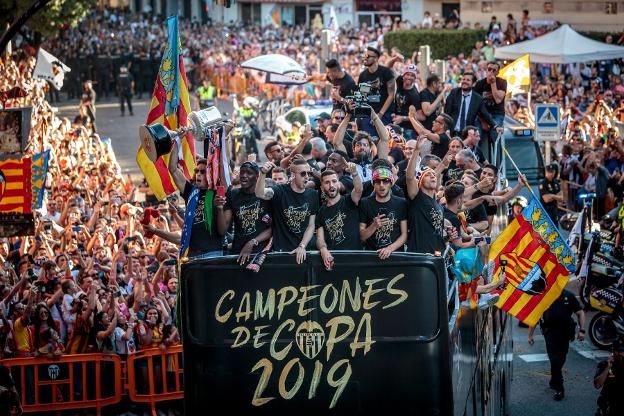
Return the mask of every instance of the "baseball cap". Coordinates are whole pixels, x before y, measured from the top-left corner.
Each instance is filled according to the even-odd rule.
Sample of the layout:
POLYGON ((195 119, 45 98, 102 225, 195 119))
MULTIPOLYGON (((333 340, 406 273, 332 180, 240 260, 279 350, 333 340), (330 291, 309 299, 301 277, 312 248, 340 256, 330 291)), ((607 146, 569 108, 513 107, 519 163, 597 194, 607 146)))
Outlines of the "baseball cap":
POLYGON ((256 163, 249 161, 245 161, 247 162, 242 163, 240 167, 241 171, 244 168, 252 170, 257 173, 259 172, 259 167, 256 163))
POLYGON ((329 114, 326 112, 322 112, 317 116, 315 120, 320 120, 318 119, 325 120, 330 120, 331 118, 330 114, 329 114))
POLYGON ((550 163, 550 164, 545 166, 545 170, 550 171, 555 171, 559 168, 558 167, 556 163, 550 163))

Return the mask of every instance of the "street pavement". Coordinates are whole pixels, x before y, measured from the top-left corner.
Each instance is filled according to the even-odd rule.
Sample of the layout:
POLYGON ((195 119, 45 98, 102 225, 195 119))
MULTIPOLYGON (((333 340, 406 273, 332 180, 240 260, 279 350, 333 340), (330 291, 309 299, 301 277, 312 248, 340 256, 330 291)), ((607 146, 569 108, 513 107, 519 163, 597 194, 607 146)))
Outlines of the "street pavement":
MULTIPOLYGON (((609 352, 599 350, 590 343, 588 336, 583 342, 575 341, 570 344, 570 348, 564 368, 565 399, 560 402, 554 401, 553 396, 554 392, 548 386, 550 375, 550 368, 543 336, 537 327, 534 338, 535 342, 533 346, 529 346, 527 339, 528 329, 519 327, 515 319, 515 325, 513 329, 514 353, 514 369, 511 394, 510 416, 562 415, 569 416, 594 416, 596 408, 596 402, 599 391, 593 388, 593 377, 595 373, 597 363, 607 358, 609 352)), ((578 294, 578 282, 573 277, 568 285, 568 291, 578 294)), ((595 313, 595 312, 586 312, 586 327, 595 313)))
MULTIPOLYGON (((111 137, 114 151, 124 174, 130 174, 135 182, 142 179, 142 174, 135 160, 139 142, 138 134, 139 128, 146 121, 149 108, 149 102, 147 97, 133 100, 133 117, 127 113, 122 118, 119 104, 115 99, 96 103, 96 122, 98 133, 101 137, 111 137)), ((60 116, 72 119, 78 114, 78 102, 75 100, 52 104, 58 107, 60 116)), ((233 107, 231 101, 219 100, 219 108, 221 112, 231 114, 233 107)), ((201 155, 203 151, 203 143, 196 143, 196 148, 201 155)), ((260 152, 264 151, 263 143, 259 143, 260 152)))
MULTIPOLYGON (((543 337, 537 328, 534 346, 529 346, 527 342, 527 329, 518 327, 516 323, 513 329, 514 349, 514 368, 509 416, 535 416, 548 415, 585 416, 594 414, 598 392, 593 387, 592 382, 597 363, 609 356, 607 352, 597 350, 587 339, 583 342, 573 341, 564 369, 566 396, 563 401, 557 402, 552 399, 553 391, 548 388, 550 369, 543 337)), ((135 161, 135 157, 138 146, 138 130, 140 125, 146 121, 149 102, 145 99, 133 101, 134 116, 121 117, 118 103, 115 100, 97 104, 97 119, 98 133, 103 137, 111 137, 114 150, 124 173, 129 173, 135 181, 141 179, 141 173, 135 161)), ((60 115, 72 117, 77 114, 77 102, 66 102, 58 105, 60 115)), ((228 102, 224 102, 220 104, 220 111, 231 113, 232 105, 228 102)), ((574 293, 578 293, 577 284, 573 281, 569 286, 574 293)), ((594 313, 589 313, 587 319, 588 323, 594 313)), ((261 153, 265 143, 259 143, 261 153)), ((200 143, 196 149, 204 149, 200 143)))

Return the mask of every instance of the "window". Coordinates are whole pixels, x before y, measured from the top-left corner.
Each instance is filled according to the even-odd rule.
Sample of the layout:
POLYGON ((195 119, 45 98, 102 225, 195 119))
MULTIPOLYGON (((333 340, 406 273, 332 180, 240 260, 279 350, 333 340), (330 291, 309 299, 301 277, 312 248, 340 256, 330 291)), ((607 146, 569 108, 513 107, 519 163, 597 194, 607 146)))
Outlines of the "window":
POLYGON ((493 2, 489 1, 482 1, 481 4, 481 11, 482 13, 486 13, 488 14, 493 12, 493 2))
POLYGON ((545 1, 543 5, 543 13, 546 14, 552 14, 554 11, 554 6, 552 1, 545 1))
POLYGON ((617 14, 617 2, 605 2, 605 13, 610 15, 614 15, 617 14))

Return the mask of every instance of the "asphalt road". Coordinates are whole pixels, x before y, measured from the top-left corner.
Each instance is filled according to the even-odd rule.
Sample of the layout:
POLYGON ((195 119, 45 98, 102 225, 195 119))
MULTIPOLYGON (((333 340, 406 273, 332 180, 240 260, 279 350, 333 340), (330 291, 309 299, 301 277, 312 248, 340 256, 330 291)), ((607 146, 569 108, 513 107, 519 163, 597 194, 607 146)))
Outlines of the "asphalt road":
MULTIPOLYGON (((583 342, 575 341, 570 344, 570 348, 564 368, 565 399, 560 402, 553 401, 553 392, 548 386, 550 375, 550 367, 546 352, 545 341, 537 328, 534 346, 529 346, 527 340, 528 328, 517 327, 517 321, 513 331, 514 349, 514 369, 509 416, 563 415, 568 416, 593 416, 596 409, 596 401, 599 392, 592 385, 597 363, 605 359, 610 353, 595 348, 588 338, 583 342)), ((568 285, 568 289, 574 293, 578 293, 578 283, 573 280, 568 285)), ((595 312, 588 312, 586 318, 587 325, 595 312)))
MULTIPOLYGON (((100 103, 96 103, 96 122, 98 133, 102 137, 110 137, 112 142, 116 157, 122 168, 124 175, 129 173, 135 181, 142 179, 142 174, 135 160, 136 154, 139 146, 138 131, 140 126, 146 122, 149 103, 148 98, 144 95, 142 99, 133 99, 133 116, 129 115, 127 111, 125 117, 121 116, 119 102, 110 100, 100 103)), ((78 113, 78 104, 75 100, 56 104, 59 110, 59 115, 74 118, 78 113)), ((219 100, 219 109, 223 112, 231 113, 233 108, 230 101, 219 100)), ((200 153, 204 150, 202 143, 196 143, 196 148, 200 153)), ((259 143, 260 152, 264 147, 259 143)))
MULTIPOLYGON (((527 329, 514 326, 514 372, 512 386, 510 416, 537 416, 548 415, 585 416, 594 414, 598 393, 593 387, 592 382, 597 363, 608 355, 605 351, 597 351, 588 340, 581 342, 576 341, 572 343, 564 371, 566 398, 560 402, 555 402, 552 397, 553 392, 548 387, 550 369, 543 338, 537 329, 534 346, 529 346, 527 342, 527 329)), ((147 120, 148 102, 144 96, 143 100, 134 100, 134 116, 121 117, 118 103, 111 101, 97 104, 97 124, 99 134, 104 137, 111 137, 116 156, 124 173, 128 173, 137 181, 142 175, 136 164, 135 157, 138 146, 138 127, 147 120)), ((59 105, 60 116, 75 116, 77 112, 77 103, 66 102, 59 105)), ((232 112, 231 103, 224 102, 220 106, 221 111, 232 112)), ((576 282, 571 282, 569 286, 576 294, 576 282)), ((588 313, 587 323, 593 314, 588 313)), ((197 149, 204 148, 198 144, 197 149)))

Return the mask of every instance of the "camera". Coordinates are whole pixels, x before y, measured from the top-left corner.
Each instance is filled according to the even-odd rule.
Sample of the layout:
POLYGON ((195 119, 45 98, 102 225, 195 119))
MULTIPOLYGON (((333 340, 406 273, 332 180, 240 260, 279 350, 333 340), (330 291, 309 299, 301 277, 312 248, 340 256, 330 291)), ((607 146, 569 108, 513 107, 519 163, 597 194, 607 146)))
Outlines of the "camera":
POLYGON ((371 83, 363 82, 358 84, 358 90, 355 91, 352 96, 344 97, 347 99, 352 101, 354 108, 347 108, 355 118, 370 118, 371 114, 371 103, 380 103, 381 99, 380 94, 373 95, 374 88, 371 83))

